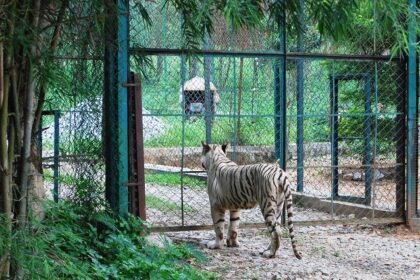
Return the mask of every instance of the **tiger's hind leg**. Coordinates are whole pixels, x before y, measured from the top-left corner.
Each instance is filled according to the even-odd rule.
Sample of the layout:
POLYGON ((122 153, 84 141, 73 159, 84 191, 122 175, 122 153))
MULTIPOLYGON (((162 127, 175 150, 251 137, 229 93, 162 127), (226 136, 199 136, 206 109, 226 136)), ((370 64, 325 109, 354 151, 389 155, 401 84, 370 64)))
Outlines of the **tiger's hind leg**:
POLYGON ((219 249, 223 247, 224 233, 224 222, 225 222, 224 218, 225 214, 225 210, 221 207, 212 204, 211 209, 211 213, 213 221, 215 231, 216 235, 216 239, 213 241, 208 242, 207 247, 210 249, 219 249))
POLYGON ((230 221, 227 239, 227 247, 237 247, 239 246, 238 237, 238 230, 240 219, 240 211, 241 210, 238 209, 234 210, 230 210, 230 221))
POLYGON ((277 204, 273 201, 270 201, 265 204, 265 208, 261 209, 264 216, 266 225, 270 234, 271 240, 270 244, 266 250, 262 253, 263 257, 270 258, 274 258, 277 251, 280 246, 280 226, 277 222, 276 211, 277 204))

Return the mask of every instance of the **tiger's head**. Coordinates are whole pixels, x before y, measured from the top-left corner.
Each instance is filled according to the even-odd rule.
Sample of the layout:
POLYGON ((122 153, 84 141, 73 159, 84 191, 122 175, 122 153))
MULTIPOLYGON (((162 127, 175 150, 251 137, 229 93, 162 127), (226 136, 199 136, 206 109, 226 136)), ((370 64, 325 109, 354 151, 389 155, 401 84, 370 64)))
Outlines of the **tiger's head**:
POLYGON ((202 146, 201 163, 203 168, 207 171, 209 170, 211 164, 214 160, 216 156, 226 156, 226 150, 228 145, 227 144, 219 145, 212 145, 206 144, 203 140, 202 142, 202 146))

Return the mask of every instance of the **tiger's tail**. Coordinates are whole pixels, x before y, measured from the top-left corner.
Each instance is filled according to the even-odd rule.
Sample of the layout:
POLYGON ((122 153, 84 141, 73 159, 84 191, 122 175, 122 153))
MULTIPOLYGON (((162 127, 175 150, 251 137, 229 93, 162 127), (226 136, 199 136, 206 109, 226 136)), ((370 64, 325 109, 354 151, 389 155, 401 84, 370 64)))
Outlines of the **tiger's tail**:
POLYGON ((284 190, 286 205, 287 216, 288 224, 288 228, 294 254, 298 259, 302 259, 302 255, 298 252, 295 238, 294 234, 293 221, 293 212, 292 199, 292 195, 289 180, 288 182, 287 176, 285 180, 284 190))

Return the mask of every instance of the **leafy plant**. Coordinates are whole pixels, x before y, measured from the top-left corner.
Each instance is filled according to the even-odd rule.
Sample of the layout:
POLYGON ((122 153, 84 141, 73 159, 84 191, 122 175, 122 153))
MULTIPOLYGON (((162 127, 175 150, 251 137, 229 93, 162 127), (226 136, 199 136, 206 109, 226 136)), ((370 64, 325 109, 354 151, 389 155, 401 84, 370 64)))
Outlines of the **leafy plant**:
MULTIPOLYGON (((202 253, 194 247, 184 244, 165 244, 165 248, 160 248, 148 243, 145 238, 148 234, 147 225, 137 218, 130 215, 126 218, 116 217, 108 211, 87 212, 83 207, 76 207, 67 203, 47 204, 46 220, 39 222, 32 220, 30 228, 15 230, 13 236, 3 224, 4 217, 0 217, 0 233, 2 237, 9 235, 12 239, 11 254, 13 267, 20 266, 23 270, 22 279, 185 279, 212 279, 216 276, 198 270, 189 265, 186 261, 205 262, 206 260, 202 253)), ((0 237, 0 253, 4 254, 5 246, 4 239, 0 237)))

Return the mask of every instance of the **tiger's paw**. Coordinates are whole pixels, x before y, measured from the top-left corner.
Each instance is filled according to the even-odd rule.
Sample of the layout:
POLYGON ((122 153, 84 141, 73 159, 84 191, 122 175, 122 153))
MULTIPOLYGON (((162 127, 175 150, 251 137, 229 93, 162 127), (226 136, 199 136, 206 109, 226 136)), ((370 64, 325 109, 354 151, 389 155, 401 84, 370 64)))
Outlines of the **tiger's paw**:
POLYGON ((239 241, 236 239, 227 239, 226 244, 227 242, 227 247, 239 247, 240 245, 239 241))
POLYGON ((272 250, 264 250, 266 251, 262 252, 262 256, 265 258, 274 258, 275 256, 275 252, 274 254, 270 251, 272 250))
POLYGON ((207 244, 207 248, 212 249, 221 249, 223 246, 224 245, 220 242, 214 241, 209 241, 207 244))

